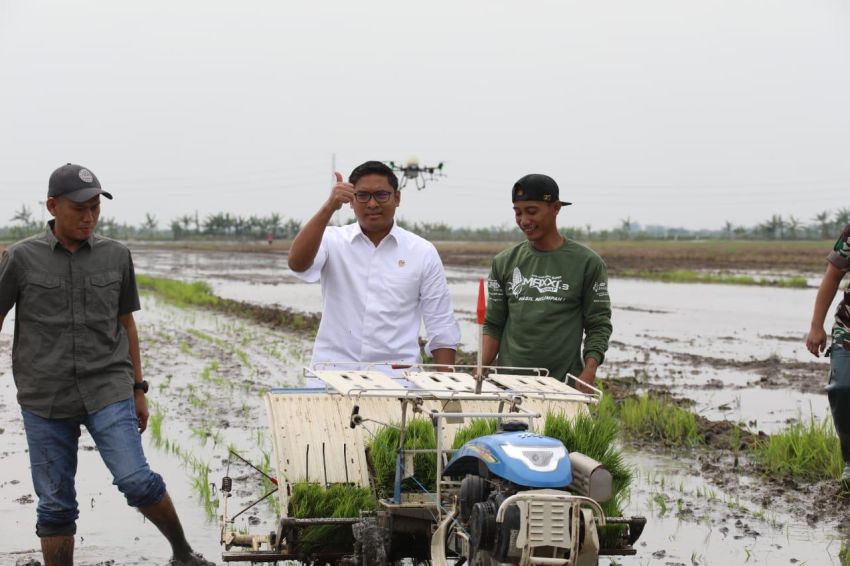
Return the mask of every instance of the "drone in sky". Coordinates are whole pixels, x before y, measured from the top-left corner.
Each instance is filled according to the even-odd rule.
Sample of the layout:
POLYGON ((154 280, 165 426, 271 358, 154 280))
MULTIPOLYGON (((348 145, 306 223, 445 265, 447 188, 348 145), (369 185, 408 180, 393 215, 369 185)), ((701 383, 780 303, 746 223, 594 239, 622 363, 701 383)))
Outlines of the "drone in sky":
POLYGON ((389 167, 394 171, 402 174, 399 185, 399 189, 403 189, 409 180, 414 180, 417 190, 421 190, 425 188, 427 181, 432 181, 439 177, 445 176, 443 169, 444 163, 442 162, 435 166, 431 166, 419 165, 418 159, 409 159, 406 163, 402 164, 391 161, 386 162, 389 167))

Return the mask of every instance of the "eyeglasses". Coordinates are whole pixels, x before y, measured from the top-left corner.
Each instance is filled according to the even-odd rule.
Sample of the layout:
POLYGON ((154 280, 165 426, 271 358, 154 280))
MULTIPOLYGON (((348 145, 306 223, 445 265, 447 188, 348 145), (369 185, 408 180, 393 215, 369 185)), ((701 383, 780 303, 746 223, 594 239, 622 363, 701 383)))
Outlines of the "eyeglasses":
POLYGON ((377 203, 383 203, 388 202, 393 193, 389 191, 378 191, 374 192, 358 191, 354 193, 356 201, 360 203, 368 203, 373 197, 377 203))

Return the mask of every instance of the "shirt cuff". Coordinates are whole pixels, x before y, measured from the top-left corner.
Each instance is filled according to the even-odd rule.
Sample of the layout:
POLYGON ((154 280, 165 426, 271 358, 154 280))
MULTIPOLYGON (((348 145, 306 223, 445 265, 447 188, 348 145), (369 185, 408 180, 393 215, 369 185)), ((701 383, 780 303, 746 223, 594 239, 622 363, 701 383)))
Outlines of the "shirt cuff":
POLYGON ((583 359, 587 359, 589 357, 593 358, 597 360, 598 364, 602 364, 604 360, 604 356, 601 352, 591 350, 584 353, 583 359))
POLYGON ((425 347, 425 352, 431 357, 433 350, 445 348, 457 351, 460 340, 460 333, 457 324, 445 328, 437 330, 429 339, 425 347))
POLYGON ((834 266, 842 271, 847 272, 850 267, 850 258, 845 257, 835 251, 831 251, 827 257, 827 261, 834 266))
POLYGON ((485 323, 483 326, 483 333, 496 339, 501 341, 502 332, 502 328, 491 325, 485 323))
POLYGON ((315 283, 320 280, 321 272, 321 265, 318 265, 315 261, 310 267, 305 270, 300 272, 291 270, 294 275, 299 279, 305 282, 310 283, 315 283))

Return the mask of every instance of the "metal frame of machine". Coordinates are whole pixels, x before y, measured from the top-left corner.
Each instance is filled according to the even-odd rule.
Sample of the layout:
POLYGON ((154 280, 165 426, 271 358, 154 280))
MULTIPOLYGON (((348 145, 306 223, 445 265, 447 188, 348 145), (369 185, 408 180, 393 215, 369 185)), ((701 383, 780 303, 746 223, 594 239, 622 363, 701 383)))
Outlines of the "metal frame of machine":
POLYGON ((299 529, 320 524, 351 524, 356 542, 352 549, 331 549, 317 558, 323 563, 370 565, 390 564, 404 556, 428 561, 436 566, 447 565, 449 559, 488 566, 501 564, 582 566, 595 564, 601 550, 595 527, 613 523, 624 524, 629 545, 607 554, 634 554, 631 545, 641 532, 645 519, 606 518, 598 502, 610 487, 610 475, 591 459, 575 452, 569 455, 574 477, 570 489, 527 489, 490 502, 476 501, 478 510, 487 509, 488 529, 511 522, 509 549, 501 553, 482 550, 481 536, 470 538, 469 504, 461 514, 462 482, 443 477, 454 433, 465 420, 480 418, 528 422, 526 436, 534 438, 535 420, 550 412, 573 416, 600 400, 603 392, 591 387, 586 394, 548 376, 545 369, 490 367, 484 372, 479 368, 414 365, 401 372, 382 363, 362 369, 338 370, 339 365, 318 366, 308 373, 304 388, 273 390, 265 399, 274 447, 282 515, 275 532, 263 535, 236 534, 226 507, 231 485, 222 488, 221 522, 225 561, 269 562, 303 558, 297 544, 299 529), (366 450, 370 426, 394 426, 388 423, 401 423, 393 497, 379 500, 377 512, 357 518, 292 518, 286 516, 293 482, 316 481, 325 485, 340 483, 369 487, 370 476, 366 450), (424 451, 437 452, 437 479, 434 493, 403 493, 401 481, 413 473, 413 454, 424 451), (435 428, 436 449, 404 450, 406 423, 415 415, 430 418, 435 428))

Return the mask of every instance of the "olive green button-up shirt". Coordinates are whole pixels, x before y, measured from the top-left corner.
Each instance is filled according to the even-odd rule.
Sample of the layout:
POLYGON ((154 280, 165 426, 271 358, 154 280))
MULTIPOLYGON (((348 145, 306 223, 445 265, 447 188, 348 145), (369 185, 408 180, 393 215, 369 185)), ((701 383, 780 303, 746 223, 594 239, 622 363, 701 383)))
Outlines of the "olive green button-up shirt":
POLYGON ((25 409, 44 418, 70 418, 92 413, 110 404, 132 397, 133 368, 129 355, 128 338, 118 317, 140 309, 131 254, 125 245, 94 234, 72 254, 55 238, 50 227, 45 232, 9 246, 0 258, 0 317, 16 306, 13 351, 13 373, 20 405, 25 409))

